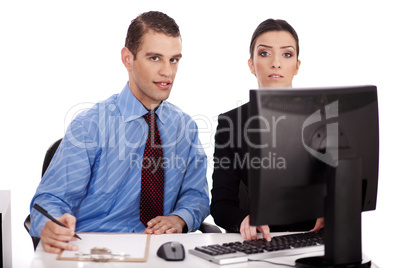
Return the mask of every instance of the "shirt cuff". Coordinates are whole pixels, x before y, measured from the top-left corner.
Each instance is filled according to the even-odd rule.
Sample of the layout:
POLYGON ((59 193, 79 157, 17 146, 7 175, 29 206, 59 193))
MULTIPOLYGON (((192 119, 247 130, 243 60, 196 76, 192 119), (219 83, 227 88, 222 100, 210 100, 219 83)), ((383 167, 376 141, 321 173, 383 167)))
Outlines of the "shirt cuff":
POLYGON ((36 237, 40 237, 41 235, 41 231, 49 219, 42 215, 38 212, 31 212, 30 217, 31 223, 31 227, 29 233, 32 236, 36 237))
POLYGON ((178 216, 183 219, 186 225, 184 227, 182 231, 183 233, 191 231, 193 231, 194 223, 193 217, 192 217, 191 213, 184 209, 182 209, 180 210, 175 211, 170 215, 174 215, 178 216))

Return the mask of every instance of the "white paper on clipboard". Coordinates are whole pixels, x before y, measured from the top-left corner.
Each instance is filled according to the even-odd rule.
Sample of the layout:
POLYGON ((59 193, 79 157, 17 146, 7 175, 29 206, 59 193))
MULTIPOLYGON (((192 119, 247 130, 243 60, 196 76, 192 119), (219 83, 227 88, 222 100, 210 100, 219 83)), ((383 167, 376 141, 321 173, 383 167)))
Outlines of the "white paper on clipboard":
POLYGON ((106 248, 110 250, 112 254, 120 255, 124 255, 127 257, 123 260, 116 260, 119 261, 146 261, 148 254, 149 242, 150 236, 146 234, 126 233, 77 233, 81 238, 82 240, 73 241, 69 242, 78 246, 79 247, 78 251, 71 251, 65 250, 59 254, 57 259, 62 260, 80 260, 77 254, 90 254, 92 248, 106 248))

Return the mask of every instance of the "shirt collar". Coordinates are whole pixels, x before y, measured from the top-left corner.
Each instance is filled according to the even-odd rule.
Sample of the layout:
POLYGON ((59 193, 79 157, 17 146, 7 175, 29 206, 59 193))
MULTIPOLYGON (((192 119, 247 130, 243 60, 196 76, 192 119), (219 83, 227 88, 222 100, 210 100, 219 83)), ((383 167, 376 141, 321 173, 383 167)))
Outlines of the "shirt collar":
MULTIPOLYGON (((117 96, 117 104, 123 117, 123 122, 128 122, 134 120, 141 117, 145 114, 149 112, 144 106, 132 93, 129 88, 128 81, 121 93, 117 96)), ((165 101, 162 101, 155 113, 156 113, 158 117, 163 125, 168 115, 168 110, 165 101)))

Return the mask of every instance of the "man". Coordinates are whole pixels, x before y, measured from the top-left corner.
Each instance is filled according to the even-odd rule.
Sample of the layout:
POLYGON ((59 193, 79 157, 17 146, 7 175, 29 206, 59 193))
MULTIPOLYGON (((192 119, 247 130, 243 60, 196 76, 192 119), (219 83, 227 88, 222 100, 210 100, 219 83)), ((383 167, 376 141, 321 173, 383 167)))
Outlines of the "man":
MULTIPOLYGON (((58 253, 61 249, 74 250, 79 249, 67 242, 74 240, 74 232, 142 232, 150 234, 159 234, 192 231, 196 231, 209 212, 209 200, 206 176, 206 156, 199 142, 197 127, 193 120, 176 107, 165 101, 170 93, 181 57, 181 38, 178 26, 173 19, 160 12, 148 12, 142 14, 132 21, 127 34, 125 47, 121 50, 121 59, 128 72, 129 81, 120 94, 115 95, 77 116, 70 125, 39 186, 31 203, 31 236, 40 236, 45 252, 58 253), (154 164, 153 168, 148 170, 149 174, 162 174, 162 196, 163 202, 160 214, 144 222, 142 214, 144 210, 142 192, 145 166, 154 164), (162 158, 149 158, 144 151, 149 151, 148 140, 153 144, 155 138, 147 135, 159 131, 162 145, 162 158), (62 227, 50 221, 32 208, 36 202, 67 227, 62 227), (145 117, 148 113, 156 119, 156 127, 151 126, 145 117)), ((151 182, 151 187, 145 195, 160 189, 151 182)))

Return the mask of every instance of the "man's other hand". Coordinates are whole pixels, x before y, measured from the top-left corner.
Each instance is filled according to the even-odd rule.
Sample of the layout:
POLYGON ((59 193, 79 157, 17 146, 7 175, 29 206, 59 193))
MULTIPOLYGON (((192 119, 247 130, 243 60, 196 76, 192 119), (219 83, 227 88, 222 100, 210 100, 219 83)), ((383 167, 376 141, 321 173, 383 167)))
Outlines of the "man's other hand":
POLYGON ((183 219, 176 215, 170 215, 168 216, 159 216, 154 218, 147 223, 147 227, 144 233, 149 234, 160 234, 167 233, 165 234, 178 233, 182 233, 183 229, 185 225, 185 221, 183 219))

